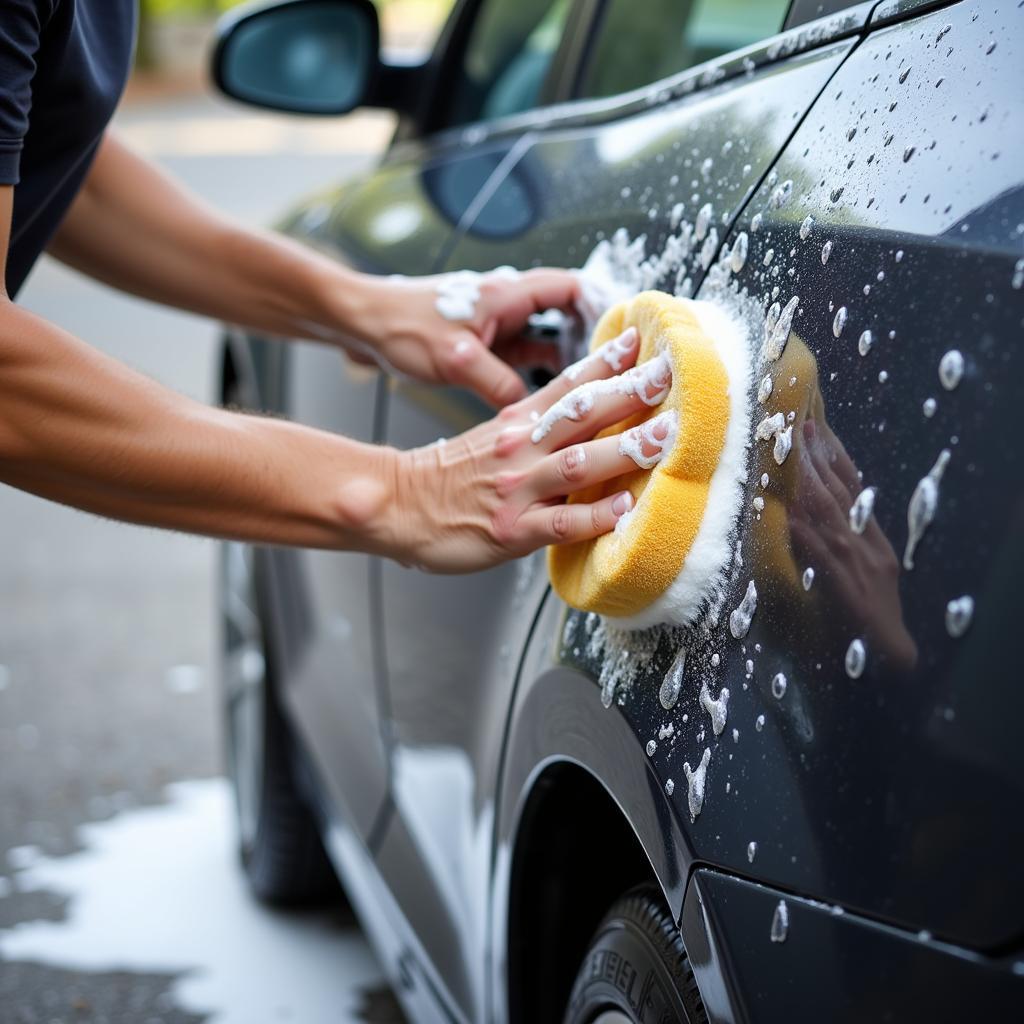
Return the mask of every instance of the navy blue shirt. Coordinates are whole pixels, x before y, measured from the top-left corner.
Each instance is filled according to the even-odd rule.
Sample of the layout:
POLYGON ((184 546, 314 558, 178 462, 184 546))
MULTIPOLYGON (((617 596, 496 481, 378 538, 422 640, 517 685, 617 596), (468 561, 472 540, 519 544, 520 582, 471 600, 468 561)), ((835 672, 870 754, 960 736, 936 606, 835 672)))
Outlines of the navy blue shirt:
POLYGON ((14 185, 13 218, 6 273, 7 294, 13 297, 57 228, 85 178, 105 128, 120 97, 131 65, 134 42, 136 0, 0 0, 0 185, 14 185))

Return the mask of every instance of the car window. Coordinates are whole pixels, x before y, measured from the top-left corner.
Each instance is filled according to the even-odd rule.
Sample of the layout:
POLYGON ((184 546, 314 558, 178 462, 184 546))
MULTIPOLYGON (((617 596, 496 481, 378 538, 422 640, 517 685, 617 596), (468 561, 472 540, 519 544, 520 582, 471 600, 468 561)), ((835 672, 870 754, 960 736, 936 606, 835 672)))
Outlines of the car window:
POLYGON ((448 121, 453 124, 492 119, 526 110, 538 104, 554 56, 558 48, 567 17, 572 5, 570 0, 485 0, 478 11, 453 89, 448 121))
POLYGON ((589 59, 582 75, 580 97, 603 97, 640 87, 775 34, 781 30, 790 0, 643 0, 607 0, 600 17, 589 59))

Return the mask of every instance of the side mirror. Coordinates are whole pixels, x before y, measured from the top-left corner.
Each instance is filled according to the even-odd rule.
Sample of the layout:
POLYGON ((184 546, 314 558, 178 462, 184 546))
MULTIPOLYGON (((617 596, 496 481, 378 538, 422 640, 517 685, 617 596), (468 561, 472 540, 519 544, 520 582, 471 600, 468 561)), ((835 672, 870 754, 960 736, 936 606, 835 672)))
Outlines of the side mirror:
POLYGON ((379 69, 379 26, 376 11, 370 0, 279 0, 275 3, 243 7, 220 19, 212 67, 215 84, 227 96, 251 105, 303 114, 337 115, 349 112, 367 101, 379 69))

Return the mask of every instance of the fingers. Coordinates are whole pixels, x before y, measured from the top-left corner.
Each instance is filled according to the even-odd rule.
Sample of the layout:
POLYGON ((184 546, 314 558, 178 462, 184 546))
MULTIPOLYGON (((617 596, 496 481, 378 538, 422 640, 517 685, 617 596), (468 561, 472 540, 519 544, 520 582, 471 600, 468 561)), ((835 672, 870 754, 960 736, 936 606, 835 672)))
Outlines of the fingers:
POLYGON ((530 439, 536 444, 542 444, 547 451, 553 451, 572 443, 592 437, 601 430, 648 408, 658 405, 667 398, 672 382, 671 365, 666 354, 659 355, 615 377, 594 380, 578 386, 541 413, 530 439))
POLYGON ((633 508, 633 500, 629 491, 623 491, 593 503, 561 504, 529 511, 521 517, 522 539, 530 550, 550 544, 573 543, 593 539, 611 531, 622 516, 633 508))
POLYGON ((485 275, 484 294, 480 312, 484 321, 493 319, 496 335, 501 336, 520 333, 531 315, 553 308, 570 309, 574 306, 579 292, 579 284, 576 275, 566 270, 544 268, 526 271, 515 275, 494 273, 485 275))
POLYGON ((525 397, 527 393, 526 385, 514 370, 489 350, 471 333, 467 331, 462 333, 451 349, 446 377, 450 383, 470 389, 494 408, 502 408, 525 397))
POLYGON ((635 470, 637 466, 629 456, 620 453, 620 436, 612 436, 581 444, 573 445, 543 458, 524 482, 525 494, 530 501, 545 501, 580 491, 635 470))

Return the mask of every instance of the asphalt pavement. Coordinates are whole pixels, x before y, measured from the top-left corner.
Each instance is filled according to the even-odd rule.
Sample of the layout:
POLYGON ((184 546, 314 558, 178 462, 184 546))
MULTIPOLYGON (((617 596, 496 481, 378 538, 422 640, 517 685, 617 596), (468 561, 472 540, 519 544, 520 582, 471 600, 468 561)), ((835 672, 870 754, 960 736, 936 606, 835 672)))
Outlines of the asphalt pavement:
MULTIPOLYGON (((215 653, 214 543, 109 522, 0 486, 0 949, 0 1024, 198 1024, 390 1022, 403 1020, 355 921, 341 908, 299 917, 268 912, 248 898, 236 860, 229 794, 222 775, 215 653)), ((116 119, 125 136, 213 204, 250 223, 267 224, 298 197, 365 167, 388 138, 388 118, 371 115, 312 121, 249 113, 209 97, 188 97, 132 106, 116 119)), ((208 401, 214 393, 217 328, 212 323, 118 295, 44 259, 18 300, 88 342, 185 394, 208 401)))

